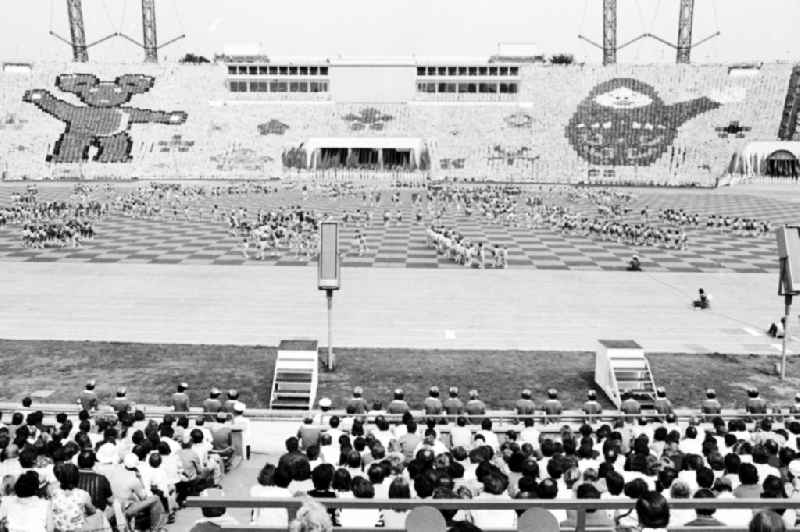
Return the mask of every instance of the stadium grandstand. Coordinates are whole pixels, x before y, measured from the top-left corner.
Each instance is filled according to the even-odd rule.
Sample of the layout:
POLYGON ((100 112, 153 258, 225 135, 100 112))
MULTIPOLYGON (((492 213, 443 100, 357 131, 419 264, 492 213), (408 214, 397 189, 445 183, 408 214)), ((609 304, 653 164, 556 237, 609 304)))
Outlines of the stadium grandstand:
POLYGON ((595 183, 679 186, 715 186, 731 171, 736 174, 797 175, 792 141, 797 138, 797 74, 792 64, 766 63, 734 65, 608 66, 519 63, 491 58, 313 59, 222 55, 209 65, 129 65, 61 63, 4 64, 0 79, 5 130, 15 132, 0 139, 5 180, 77 177, 100 179, 249 179, 355 170, 414 173, 436 179, 549 183, 595 183), (75 85, 110 87, 138 76, 142 81, 125 99, 111 103, 93 101, 75 85), (754 169, 749 160, 754 143, 768 143, 754 169), (119 135, 117 152, 99 148, 110 134, 119 135), (65 123, 72 123, 73 136, 64 137, 65 123))
MULTIPOLYGON (((602 45, 578 36, 602 52, 602 63, 544 51, 528 41, 507 41, 481 55, 424 55, 408 40, 401 55, 340 54, 319 35, 321 55, 307 56, 303 46, 273 48, 286 25, 297 40, 316 39, 314 24, 301 25, 285 15, 299 6, 236 2, 204 12, 208 0, 191 0, 192 15, 208 27, 158 41, 155 0, 135 0, 141 7, 141 42, 128 34, 127 2, 51 0, 49 34, 72 52, 25 55, 25 21, 42 16, 32 2, 0 23, 0 119, 0 532, 363 532, 376 529, 413 532, 794 532, 800 530, 800 323, 791 299, 799 294, 800 65, 794 57, 692 62, 692 51, 723 32, 692 39, 695 0, 673 0, 678 16, 676 43, 657 36, 661 2, 639 36, 617 43, 618 0, 595 1, 602 14, 602 45), (200 45, 226 21, 205 15, 243 12, 253 20, 236 22, 236 32, 256 20, 272 44, 225 46, 204 58, 200 45), (676 63, 618 61, 618 52, 646 43, 673 49, 676 63), (96 44, 141 47, 145 61, 96 61, 96 44), (111 33, 87 39, 83 8, 106 18, 111 33), (183 60, 165 61, 160 49, 189 37, 183 60), (55 4, 65 8, 69 39, 55 22, 55 4)), ((766 2, 750 13, 769 24, 735 39, 760 39, 799 12, 787 2, 781 20, 768 20, 766 2)), ((436 31, 485 43, 478 32, 511 39, 511 19, 495 30, 486 25, 436 31)), ((357 33, 344 20, 387 9, 377 2, 368 9, 339 9, 335 34, 357 33)), ((532 22, 535 17, 518 3, 503 16, 532 22)), ((577 12, 558 0, 565 28, 577 12)), ((408 35, 424 44, 422 20, 408 35)), ((625 13, 653 8, 632 0, 625 13)))

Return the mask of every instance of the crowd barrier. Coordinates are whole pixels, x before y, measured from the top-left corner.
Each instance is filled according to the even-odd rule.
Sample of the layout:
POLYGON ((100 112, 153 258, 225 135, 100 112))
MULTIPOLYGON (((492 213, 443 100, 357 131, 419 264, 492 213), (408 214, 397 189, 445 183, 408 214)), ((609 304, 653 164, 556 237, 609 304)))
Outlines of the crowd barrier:
MULTIPOLYGON (((608 527, 586 527, 586 510, 632 510, 637 502, 631 499, 617 500, 525 500, 403 499, 321 499, 313 499, 329 508, 400 510, 413 511, 420 507, 444 510, 462 509, 467 510, 514 510, 526 512, 530 509, 576 511, 576 527, 560 529, 581 532, 588 530, 614 530, 608 527)), ((695 509, 699 508, 732 509, 800 509, 800 499, 674 499, 669 501, 670 509, 695 509)), ((186 502, 187 507, 201 508, 205 507, 246 508, 286 508, 291 521, 304 502, 304 498, 242 498, 216 497, 189 497, 186 502)), ((746 531, 748 523, 742 523, 742 527, 669 527, 670 531, 723 532, 746 531)), ((530 532, 539 530, 549 532, 552 528, 535 526, 536 519, 530 520, 520 517, 517 529, 489 529, 504 532, 515 530, 530 532)), ((287 527, 277 526, 225 526, 223 530, 272 532, 285 531, 287 527)), ((336 528, 341 532, 359 532, 376 528, 336 528)), ((410 532, 423 532, 418 528, 408 528, 408 521, 406 529, 410 532)), ((433 532, 436 528, 424 529, 433 532)))

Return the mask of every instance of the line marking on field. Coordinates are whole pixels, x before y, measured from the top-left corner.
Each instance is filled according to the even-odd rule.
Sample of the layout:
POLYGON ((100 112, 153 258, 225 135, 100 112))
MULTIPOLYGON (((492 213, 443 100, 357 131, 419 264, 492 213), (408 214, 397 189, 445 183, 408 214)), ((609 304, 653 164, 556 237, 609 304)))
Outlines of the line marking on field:
POLYGON ((752 336, 756 336, 757 337, 761 336, 761 333, 750 327, 743 327, 742 329, 746 332, 752 336))
POLYGON ((452 340, 456 339, 456 334, 454 330, 446 330, 445 329, 444 334, 445 339, 452 340))
POLYGON ((773 348, 780 352, 781 350, 782 352, 782 344, 770 344, 773 348))

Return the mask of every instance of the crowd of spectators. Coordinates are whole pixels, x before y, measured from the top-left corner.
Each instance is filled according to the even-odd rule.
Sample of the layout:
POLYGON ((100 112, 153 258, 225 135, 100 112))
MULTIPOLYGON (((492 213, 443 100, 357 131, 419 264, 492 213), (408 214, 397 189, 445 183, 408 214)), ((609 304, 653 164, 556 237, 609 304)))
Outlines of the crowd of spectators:
MULTIPOLYGON (((369 411, 360 388, 346 404, 346 415, 308 416, 293 435, 285 441, 285 453, 274 463, 265 464, 249 494, 253 497, 303 497, 333 499, 415 499, 421 502, 427 499, 504 500, 521 499, 567 500, 618 500, 635 502, 635 510, 587 510, 587 525, 630 530, 683 526, 746 526, 752 519, 772 521, 777 530, 796 527, 797 515, 792 508, 763 513, 757 509, 671 509, 668 502, 680 499, 800 499, 800 406, 794 405, 787 417, 764 415, 771 409, 754 388, 749 390, 746 411, 751 417, 724 421, 719 415, 721 407, 713 390, 709 390, 697 417, 679 423, 662 389, 653 415, 629 416, 607 423, 598 420, 599 406, 592 394, 584 407, 588 421, 578 425, 547 426, 535 413, 535 406, 529 390, 523 391, 515 409, 521 420, 500 429, 485 413, 485 406, 473 389, 468 403, 462 403, 455 388, 443 402, 434 386, 425 401, 423 412, 414 418, 400 389, 385 409, 369 411), (394 425, 385 414, 402 414, 402 420, 394 425), (449 420, 440 420, 440 414, 450 414, 449 420)), ((327 511, 334 526, 404 528, 406 512, 386 509, 338 509, 329 504, 327 511)), ((520 510, 440 510, 448 526, 460 527, 466 522, 480 529, 515 528, 520 510)), ((251 524, 289 524, 286 508, 260 508, 252 512, 251 524)), ((562 526, 576 526, 575 511, 548 510, 562 526)), ((555 389, 542 406, 546 413, 562 413, 555 389)), ((622 413, 644 414, 634 398, 626 395, 622 413)))
POLYGON ((160 531, 175 520, 176 511, 183 506, 187 497, 219 485, 233 455, 231 434, 234 429, 246 430, 248 423, 243 417, 245 407, 234 390, 225 402, 211 399, 220 395, 218 391, 210 397, 202 415, 187 417, 188 399, 184 401, 186 385, 182 383, 172 400, 175 413, 151 420, 128 399, 123 387, 107 405, 99 405, 92 380, 78 398, 81 409, 76 419, 62 413, 47 420, 41 411, 33 411, 27 401, 27 415, 17 411, 8 419, 0 420, 0 528, 11 532, 160 531))

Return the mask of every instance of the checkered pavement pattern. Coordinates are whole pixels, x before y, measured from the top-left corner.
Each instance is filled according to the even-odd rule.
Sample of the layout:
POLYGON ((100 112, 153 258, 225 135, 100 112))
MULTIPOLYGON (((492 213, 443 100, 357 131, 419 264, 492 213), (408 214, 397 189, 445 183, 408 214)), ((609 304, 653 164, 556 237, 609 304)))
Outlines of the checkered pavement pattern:
MULTIPOLYGON (((286 266, 312 266, 316 259, 286 249, 275 250, 262 261, 255 258, 256 251, 250 248, 250 259, 243 256, 240 239, 229 234, 226 222, 211 221, 211 207, 216 204, 223 210, 244 207, 253 215, 261 208, 269 210, 278 206, 300 205, 337 215, 357 209, 373 211, 372 221, 360 230, 366 235, 366 252, 359 256, 354 223, 341 224, 340 241, 343 267, 463 268, 426 245, 427 211, 423 205, 423 223, 417 223, 414 217, 417 209, 410 206, 410 191, 403 191, 400 206, 392 205, 387 192, 377 207, 366 207, 359 197, 333 198, 319 194, 303 197, 300 191, 290 189, 270 194, 253 193, 238 195, 201 198, 192 206, 188 221, 181 212, 177 219, 137 219, 115 213, 94 222, 96 237, 91 241, 84 241, 79 248, 26 249, 21 243, 21 227, 14 225, 0 226, 0 261, 112 263, 195 264, 286 266), (392 214, 391 224, 384 225, 383 214, 388 209, 392 214), (401 223, 394 220, 398 209, 404 215, 401 223)), ((505 246, 508 250, 508 267, 553 270, 623 271, 633 254, 638 254, 646 272, 718 272, 761 273, 777 271, 775 241, 772 233, 755 237, 738 236, 715 229, 687 227, 688 247, 685 251, 655 247, 639 247, 577 235, 567 235, 545 228, 513 227, 452 211, 445 216, 443 223, 456 228, 468 238, 505 246)), ((798 205, 780 198, 711 191, 663 191, 655 190, 636 191, 627 220, 637 222, 645 205, 653 213, 663 208, 680 208, 693 212, 767 219, 775 223, 797 221, 798 205)), ((68 200, 72 188, 61 184, 39 184, 40 200, 68 200)), ((24 191, 25 185, 0 185, 0 206, 9 206, 12 191, 24 191)), ((570 205, 591 216, 595 211, 587 202, 570 205)), ((568 202, 565 198, 555 196, 545 201, 568 202)), ((97 191, 94 196, 103 201, 106 193, 97 191)), ((127 185, 115 185, 118 192, 127 185)))

